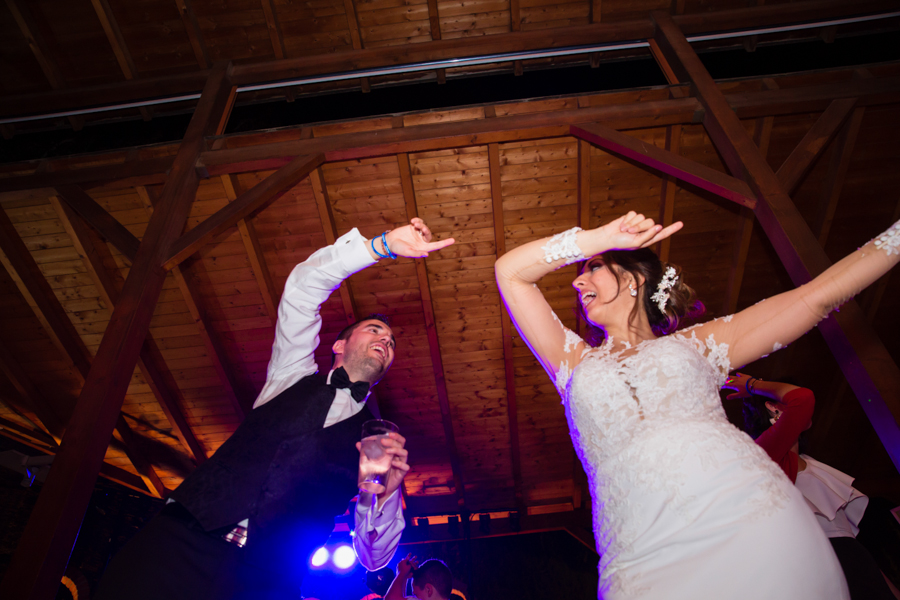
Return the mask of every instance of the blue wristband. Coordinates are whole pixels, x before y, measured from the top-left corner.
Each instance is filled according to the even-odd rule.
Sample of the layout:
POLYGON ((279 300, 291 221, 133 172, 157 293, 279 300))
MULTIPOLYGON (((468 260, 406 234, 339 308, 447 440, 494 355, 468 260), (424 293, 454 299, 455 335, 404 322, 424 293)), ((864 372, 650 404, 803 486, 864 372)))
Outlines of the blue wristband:
POLYGON ((389 247, 386 240, 386 235, 387 231, 382 233, 382 240, 383 248, 387 253, 389 258, 395 259, 399 256, 392 252, 389 247))
POLYGON ((390 258, 390 256, 388 255, 381 254, 375 247, 375 239, 377 238, 372 238, 374 239, 370 240, 371 247, 374 253, 380 258, 390 258))

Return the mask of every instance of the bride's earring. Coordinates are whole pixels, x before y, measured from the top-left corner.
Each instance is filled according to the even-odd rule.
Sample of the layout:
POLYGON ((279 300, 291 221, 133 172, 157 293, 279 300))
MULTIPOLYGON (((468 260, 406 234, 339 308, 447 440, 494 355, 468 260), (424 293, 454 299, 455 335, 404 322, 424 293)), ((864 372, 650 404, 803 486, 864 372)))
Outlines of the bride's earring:
POLYGON ((634 286, 631 282, 628 286, 629 291, 630 289, 630 294, 633 298, 637 296, 637 291, 634 286))

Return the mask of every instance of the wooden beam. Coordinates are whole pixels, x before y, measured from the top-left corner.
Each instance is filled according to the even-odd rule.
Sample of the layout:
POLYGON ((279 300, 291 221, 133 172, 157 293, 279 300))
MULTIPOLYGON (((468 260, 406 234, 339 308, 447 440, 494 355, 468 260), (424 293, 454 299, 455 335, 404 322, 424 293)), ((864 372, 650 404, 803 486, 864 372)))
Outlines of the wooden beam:
POLYGON ((193 50, 198 64, 201 68, 206 69, 210 67, 211 63, 208 57, 203 40, 202 31, 195 15, 192 9, 192 0, 175 0, 175 3, 183 22, 186 34, 193 50))
MULTIPOLYGON (((425 44, 408 44, 240 65, 235 67, 235 84, 241 85, 293 79, 329 73, 494 54, 513 51, 536 50, 611 42, 631 41, 652 38, 654 29, 650 18, 639 18, 631 21, 581 25, 553 29, 551 34, 543 30, 442 40, 425 44)), ((111 103, 122 103, 168 95, 179 95, 199 92, 208 73, 196 72, 46 93, 26 94, 0 98, 0 117, 53 112, 96 106, 99 99, 111 103)), ((822 19, 878 13, 897 9, 894 0, 863 0, 849 4, 843 0, 813 0, 758 7, 752 7, 676 16, 675 20, 684 32, 695 34, 808 21, 810 13, 822 19)))
MULTIPOLYGON (((662 177, 660 196, 660 208, 659 223, 668 226, 674 222, 674 211, 675 195, 677 190, 676 177, 669 175, 662 177)), ((677 156, 679 154, 682 129, 680 125, 666 127, 665 151, 677 156)), ((668 261, 671 245, 671 238, 665 238, 659 245, 659 259, 664 262, 668 261)))
POLYGON ((285 49, 283 35, 275 6, 273 0, 261 0, 262 7, 265 15, 269 36, 272 44, 274 55, 277 60, 281 60, 286 58, 287 54, 285 49))
POLYGON ((757 203, 750 188, 745 182, 669 151, 659 148, 600 124, 571 126, 571 134, 605 150, 620 155, 667 174, 700 188, 752 209, 757 203))
MULTIPOLYGON (((277 319, 277 309, 281 295, 275 287, 253 224, 247 219, 241 219, 237 224, 252 269, 262 296, 263 302, 272 324, 274 326, 277 319)), ((238 198, 238 183, 234 175, 223 175, 221 179, 227 197, 231 202, 238 198)))
POLYGON ((163 183, 167 173, 172 167, 174 156, 139 160, 127 160, 118 164, 72 169, 54 170, 54 161, 47 161, 49 168, 48 172, 33 172, 27 175, 12 177, 0 177, 0 192, 7 192, 36 189, 71 184, 80 184, 90 187, 102 184, 110 181, 129 180, 131 185, 163 183))
POLYGON ((602 0, 588 0, 590 13, 589 18, 589 23, 600 23, 602 20, 602 0))
MULTIPOLYGON (((327 244, 332 246, 337 238, 337 231, 331 203, 328 196, 323 174, 319 167, 309 176, 327 244)), ((354 302, 351 296, 347 282, 342 282, 339 289, 345 316, 348 325, 355 322, 357 313, 354 302)))
POLYGON ((362 43, 356 9, 353 0, 343 0, 346 19, 351 38, 351 44, 354 50, 361 50, 363 46, 362 43))
MULTIPOLYGON (((432 40, 437 41, 442 39, 440 19, 437 0, 427 0, 428 13, 432 40)), ((517 5, 518 0, 511 0, 511 4, 516 3, 517 5)))
MULTIPOLYGON (((738 220, 737 230, 738 234, 733 247, 733 256, 725 296, 720 314, 729 315, 736 312, 752 235, 755 217, 752 210, 742 206, 738 220)), ((754 136, 754 142, 762 155, 767 156, 771 133, 774 123, 774 117, 763 117, 756 120, 754 136)))
MULTIPOLYGON (((251 394, 244 391, 233 370, 229 367, 227 354, 203 306, 203 302, 190 285, 191 269, 198 270, 203 266, 195 262, 189 267, 179 264, 170 270, 187 307, 198 329, 198 334, 203 342, 209 359, 223 387, 224 393, 241 421, 252 406, 251 394)), ((136 190, 151 218, 154 211, 154 202, 145 188, 139 186, 136 190)))
POLYGON ((824 247, 827 240, 852 157, 853 151, 865 112, 865 108, 856 108, 848 121, 842 129, 835 142, 823 193, 820 199, 816 220, 813 230, 820 245, 824 247))
MULTIPOLYGON (((795 284, 800 285, 807 282, 830 266, 830 262, 801 215, 782 188, 778 179, 763 157, 682 33, 667 13, 653 12, 658 29, 656 36, 668 62, 679 66, 673 70, 687 73, 698 98, 705 108, 704 126, 732 173, 745 178, 757 196, 756 216, 795 284)), ((868 417, 896 467, 900 468, 900 370, 866 320, 857 304, 851 301, 818 325, 868 417)))
MULTIPOLYGON (((524 488, 521 467, 521 452, 519 437, 515 380, 515 370, 513 362, 513 327, 504 303, 501 298, 501 328, 503 339, 503 354, 507 400, 507 410, 510 441, 510 455, 515 494, 515 504, 518 510, 526 511, 524 488)), ((494 228, 496 255, 498 259, 506 252, 506 246, 499 150, 499 144, 490 144, 488 147, 492 205, 492 216, 494 228)))
POLYGON ((789 195, 793 194, 815 162, 823 152, 853 109, 857 102, 856 98, 835 99, 818 119, 780 167, 776 174, 785 192, 789 195))
POLYGON ((69 208, 77 214, 104 238, 108 242, 117 248, 128 260, 133 262, 140 245, 140 240, 101 206, 88 194, 77 185, 61 185, 56 187, 59 197, 65 201, 69 208))
MULTIPOLYGON (((199 466, 206 458, 206 451, 194 436, 182 413, 181 407, 185 402, 151 335, 148 334, 140 353, 138 367, 167 418, 174 434, 178 437, 186 451, 193 456, 199 466)), ((113 259, 104 243, 93 235, 84 222, 64 203, 52 196, 50 201, 83 261, 100 294, 101 298, 110 310, 114 310, 119 298, 119 290, 116 281, 104 263, 110 263, 113 259)))
MULTIPOLYGON (((0 245, 5 257, 4 264, 18 285, 21 292, 31 306, 39 320, 61 353, 84 379, 88 377, 92 361, 91 355, 70 318, 22 240, 18 235, 4 211, 0 211, 0 245)), ((123 426, 121 419, 115 428, 123 437, 126 454, 145 480, 149 489, 160 496, 165 493, 165 489, 155 472, 137 447, 131 443, 132 438, 128 431, 120 432, 120 427, 128 428, 127 423, 123 426)))
POLYGON ((510 28, 511 32, 521 32, 521 27, 520 0, 510 0, 510 28))
POLYGON ((324 162, 324 155, 319 154, 310 156, 299 156, 225 206, 183 235, 172 245, 170 257, 165 261, 165 268, 169 270, 195 253, 213 238, 269 205, 306 177, 314 169, 324 162))
POLYGON ((206 136, 221 133, 233 99, 234 87, 230 78, 231 64, 214 67, 182 142, 158 207, 154 212, 96 356, 95 366, 89 374, 55 460, 0 588, 0 596, 33 600, 51 600, 55 595, 87 506, 140 351, 149 329, 150 320, 166 276, 161 266, 171 244, 183 230, 199 183, 195 166, 206 136))
POLYGON ((55 449, 58 445, 57 440, 39 429, 34 429, 8 419, 0 417, 0 429, 11 431, 19 435, 27 436, 37 443, 47 447, 47 449, 55 449))
MULTIPOLYGON (((427 270, 424 259, 415 259, 416 271, 421 297, 430 356, 435 379, 445 439, 453 475, 455 491, 459 508, 464 510, 466 505, 465 492, 460 461, 453 428, 449 397, 446 383, 427 270)), ((397 159, 400 174, 401 186, 406 206, 407 221, 418 216, 415 194, 408 154, 398 154, 397 159)))

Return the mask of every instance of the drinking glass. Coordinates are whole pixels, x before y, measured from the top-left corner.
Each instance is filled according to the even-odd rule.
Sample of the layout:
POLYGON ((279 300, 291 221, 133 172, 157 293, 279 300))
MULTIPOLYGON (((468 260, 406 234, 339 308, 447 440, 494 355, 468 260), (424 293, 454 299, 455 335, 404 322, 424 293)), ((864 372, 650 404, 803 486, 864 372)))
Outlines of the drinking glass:
POLYGON ((359 468, 359 490, 379 494, 385 492, 387 478, 391 468, 392 455, 388 454, 381 440, 387 437, 390 432, 399 432, 398 426, 390 421, 377 419, 364 422, 362 427, 361 450, 359 468))

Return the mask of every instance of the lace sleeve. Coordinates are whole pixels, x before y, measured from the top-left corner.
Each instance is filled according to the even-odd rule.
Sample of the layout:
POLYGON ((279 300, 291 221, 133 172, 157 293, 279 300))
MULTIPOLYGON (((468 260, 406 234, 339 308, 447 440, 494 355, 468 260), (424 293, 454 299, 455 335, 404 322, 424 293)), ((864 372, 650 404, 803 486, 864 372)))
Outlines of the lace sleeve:
POLYGON ((499 289, 515 326, 562 394, 575 367, 580 361, 585 344, 581 338, 563 325, 534 282, 556 269, 585 258, 575 238, 580 229, 576 228, 547 239, 534 241, 514 249, 498 260, 495 267, 499 289))
POLYGON ((813 280, 797 288, 765 300, 736 314, 732 318, 718 319, 695 328, 696 335, 702 339, 712 334, 716 340, 727 345, 730 363, 737 368, 784 347, 814 327, 832 311, 883 275, 900 260, 900 221, 884 233, 829 268, 813 280))

